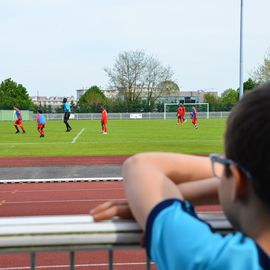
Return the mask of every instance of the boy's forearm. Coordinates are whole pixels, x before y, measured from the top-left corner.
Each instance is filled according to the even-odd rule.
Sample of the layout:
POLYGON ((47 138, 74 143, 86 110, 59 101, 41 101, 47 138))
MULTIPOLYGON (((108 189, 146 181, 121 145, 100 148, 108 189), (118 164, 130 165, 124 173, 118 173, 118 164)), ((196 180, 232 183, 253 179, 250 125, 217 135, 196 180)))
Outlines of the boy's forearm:
POLYGON ((218 192, 218 188, 220 180, 216 178, 208 178, 210 179, 206 179, 195 181, 183 183, 178 185, 178 188, 184 199, 188 201, 193 205, 195 206, 204 205, 212 205, 219 204, 218 192))

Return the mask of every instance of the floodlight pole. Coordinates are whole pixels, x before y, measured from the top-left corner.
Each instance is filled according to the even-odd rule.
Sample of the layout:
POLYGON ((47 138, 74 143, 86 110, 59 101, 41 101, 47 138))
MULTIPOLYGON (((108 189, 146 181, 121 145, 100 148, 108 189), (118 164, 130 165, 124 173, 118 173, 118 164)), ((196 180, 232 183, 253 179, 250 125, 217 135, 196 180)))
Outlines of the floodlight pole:
POLYGON ((238 98, 242 98, 243 94, 243 4, 244 0, 239 0, 241 1, 240 14, 240 57, 239 74, 239 81, 240 97, 238 98))

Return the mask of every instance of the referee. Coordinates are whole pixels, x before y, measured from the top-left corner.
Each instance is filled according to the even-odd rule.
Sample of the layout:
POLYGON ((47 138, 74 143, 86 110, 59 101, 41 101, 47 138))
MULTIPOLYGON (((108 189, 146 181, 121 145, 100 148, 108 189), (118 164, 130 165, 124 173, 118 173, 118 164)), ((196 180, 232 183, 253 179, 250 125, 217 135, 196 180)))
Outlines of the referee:
POLYGON ((64 122, 66 126, 66 132, 70 132, 72 129, 68 122, 70 115, 71 111, 69 101, 68 103, 67 98, 65 98, 63 99, 64 109, 64 122))

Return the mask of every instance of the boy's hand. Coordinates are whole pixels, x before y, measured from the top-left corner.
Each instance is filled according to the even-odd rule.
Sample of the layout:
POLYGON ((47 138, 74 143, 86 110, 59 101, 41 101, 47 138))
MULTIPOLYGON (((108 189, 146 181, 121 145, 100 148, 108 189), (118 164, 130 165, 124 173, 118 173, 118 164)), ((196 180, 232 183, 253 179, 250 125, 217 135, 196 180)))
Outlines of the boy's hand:
POLYGON ((117 201, 109 201, 99 205, 95 208, 90 211, 90 213, 93 217, 95 221, 99 221, 109 219, 116 216, 126 219, 134 219, 128 204, 127 202, 117 201))

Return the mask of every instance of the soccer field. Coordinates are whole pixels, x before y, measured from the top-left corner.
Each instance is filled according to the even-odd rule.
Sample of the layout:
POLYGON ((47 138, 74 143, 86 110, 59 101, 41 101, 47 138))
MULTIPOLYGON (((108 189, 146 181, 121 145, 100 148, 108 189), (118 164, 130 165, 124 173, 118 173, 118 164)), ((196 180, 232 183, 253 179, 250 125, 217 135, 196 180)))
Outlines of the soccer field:
POLYGON ((105 135, 101 134, 100 121, 90 120, 84 120, 80 121, 76 120, 70 121, 73 130, 69 133, 65 131, 64 123, 60 121, 47 121, 45 132, 45 138, 40 138, 37 129, 36 121, 24 121, 24 125, 26 129, 26 134, 15 134, 15 129, 13 126, 13 122, 5 121, 0 122, 0 156, 92 156, 115 155, 131 155, 139 152, 154 151, 166 151, 182 153, 203 154, 207 154, 212 152, 223 153, 223 139, 225 124, 225 119, 199 119, 199 129, 194 129, 189 118, 183 126, 176 125, 176 120, 112 120, 108 122, 109 134, 105 135))

